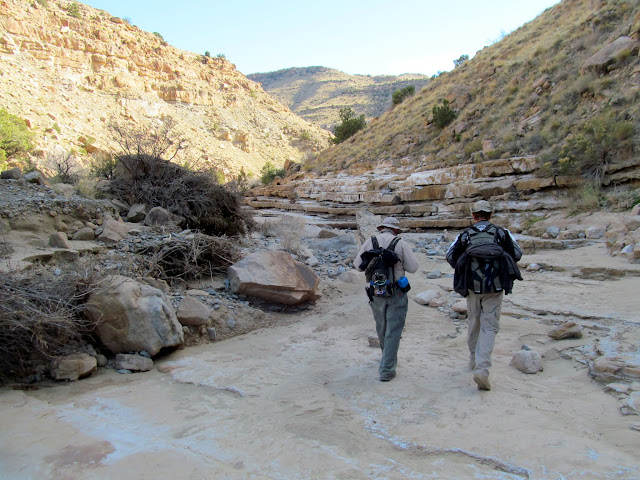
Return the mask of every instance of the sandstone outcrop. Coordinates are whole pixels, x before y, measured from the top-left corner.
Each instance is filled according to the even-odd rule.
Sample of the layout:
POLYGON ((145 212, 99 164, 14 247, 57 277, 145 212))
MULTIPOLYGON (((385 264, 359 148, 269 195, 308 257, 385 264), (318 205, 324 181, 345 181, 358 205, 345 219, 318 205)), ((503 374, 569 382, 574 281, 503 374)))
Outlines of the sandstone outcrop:
POLYGON ((280 166, 288 159, 299 161, 306 151, 317 151, 328 146, 329 132, 306 122, 265 92, 259 84, 248 79, 222 56, 214 58, 173 48, 159 37, 100 10, 81 4, 77 18, 67 12, 65 3, 4 0, 0 12, 0 104, 11 113, 26 119, 44 158, 54 145, 62 145, 65 150, 110 151, 114 146, 106 127, 111 120, 138 125, 151 119, 158 121, 164 115, 176 119, 178 130, 190 139, 189 157, 213 164, 225 175, 234 176, 242 169, 247 173, 259 173, 267 159, 280 166), (225 129, 231 133, 227 139, 221 139, 217 133, 225 129))

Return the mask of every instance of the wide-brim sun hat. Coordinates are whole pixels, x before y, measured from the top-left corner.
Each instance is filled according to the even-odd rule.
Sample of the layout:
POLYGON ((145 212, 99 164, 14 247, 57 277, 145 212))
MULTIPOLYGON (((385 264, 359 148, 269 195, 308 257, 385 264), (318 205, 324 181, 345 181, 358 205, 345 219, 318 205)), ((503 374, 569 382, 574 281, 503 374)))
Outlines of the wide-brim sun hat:
POLYGON ((484 212, 488 213, 492 213, 493 212, 493 208, 489 202, 485 200, 482 200, 478 201, 472 206, 471 211, 473 213, 484 212))
POLYGON ((378 229, 383 228, 388 228, 403 231, 398 220, 396 218, 392 217, 387 217, 385 218, 384 218, 381 224, 377 227, 378 229))

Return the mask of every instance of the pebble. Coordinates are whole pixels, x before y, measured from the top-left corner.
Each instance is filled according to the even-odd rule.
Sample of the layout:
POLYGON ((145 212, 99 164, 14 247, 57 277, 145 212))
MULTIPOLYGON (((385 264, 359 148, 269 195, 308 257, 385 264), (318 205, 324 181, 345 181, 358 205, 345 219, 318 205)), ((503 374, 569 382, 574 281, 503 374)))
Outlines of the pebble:
POLYGON ((226 320, 226 324, 229 328, 233 328, 236 326, 236 322, 234 318, 232 317, 231 317, 226 320))

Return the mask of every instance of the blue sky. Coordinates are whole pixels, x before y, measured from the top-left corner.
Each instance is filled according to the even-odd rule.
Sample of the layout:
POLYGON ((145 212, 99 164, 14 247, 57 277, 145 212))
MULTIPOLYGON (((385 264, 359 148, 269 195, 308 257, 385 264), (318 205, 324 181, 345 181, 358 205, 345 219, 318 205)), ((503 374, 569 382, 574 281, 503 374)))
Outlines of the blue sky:
POLYGON ((479 50, 534 18, 559 0, 491 0, 483 2, 476 0, 398 0, 394 2, 377 0, 325 0, 316 2, 303 0, 241 1, 166 0, 142 1, 120 0, 87 0, 83 3, 129 20, 143 30, 160 33, 172 46, 197 53, 223 54, 244 74, 273 71, 291 67, 323 66, 337 69, 350 74, 382 74, 421 73, 429 75, 453 69, 453 61, 465 53, 471 57, 479 50))

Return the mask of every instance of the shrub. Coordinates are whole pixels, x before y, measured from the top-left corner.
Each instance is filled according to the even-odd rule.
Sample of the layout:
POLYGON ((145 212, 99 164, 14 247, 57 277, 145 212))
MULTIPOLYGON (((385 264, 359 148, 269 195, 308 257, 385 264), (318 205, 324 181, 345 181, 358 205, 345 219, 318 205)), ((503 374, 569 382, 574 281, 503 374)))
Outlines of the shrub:
POLYGON ((280 242, 280 248, 285 251, 295 254, 299 253, 301 246, 301 235, 305 225, 305 221, 302 217, 290 215, 284 215, 276 226, 276 235, 280 242))
POLYGON ((415 87, 412 85, 407 86, 407 87, 394 91, 392 95, 392 102, 394 106, 399 104, 403 102, 407 98, 415 94, 415 87))
POLYGON ((130 204, 143 203, 151 207, 160 206, 177 215, 184 217, 188 228, 198 230, 211 235, 242 235, 248 232, 253 224, 250 218, 241 208, 239 192, 219 184, 213 169, 204 168, 194 171, 158 157, 141 154, 139 155, 124 155, 117 157, 118 164, 111 182, 111 189, 117 197, 130 204))
POLYGON ((206 57, 210 57, 211 55, 209 51, 205 51, 204 56, 206 57))
POLYGON ((48 3, 47 0, 36 0, 36 4, 37 3, 46 8, 48 7, 48 3))
POLYGON ((461 55, 457 60, 453 60, 454 66, 454 68, 456 68, 460 66, 469 59, 469 55, 465 54, 463 55, 461 55))
POLYGON ((575 214, 585 212, 593 212, 600 209, 604 201, 601 191, 600 184, 595 182, 589 182, 572 192, 569 199, 570 204, 569 205, 570 213, 575 214))
POLYGON ((260 179, 262 184, 266 185, 272 182, 276 176, 283 177, 286 175, 286 170, 283 168, 277 169, 271 161, 267 161, 261 169, 261 177, 260 179))
POLYGON ((113 122, 109 124, 108 129, 114 141, 120 146, 123 156, 147 156, 172 161, 181 152, 188 148, 188 141, 176 131, 176 122, 172 117, 162 116, 159 123, 153 123, 131 125, 113 122))
POLYGON ((4 109, 0 109, 0 161, 10 158, 14 156, 19 156, 25 154, 30 151, 33 147, 32 141, 33 135, 29 130, 24 121, 18 117, 9 113, 4 109))
POLYGON ((74 1, 67 6, 66 10, 69 15, 75 18, 81 18, 81 12, 80 5, 76 2, 74 1))
POLYGON ((625 121, 617 121, 611 117, 600 116, 588 121, 581 126, 577 133, 570 137, 560 153, 559 165, 561 173, 568 173, 577 169, 580 174, 593 181, 600 182, 607 170, 609 164, 614 158, 614 153, 627 150, 629 152, 633 150, 633 136, 635 128, 631 122, 625 121))
POLYGON ((95 289, 98 281, 94 269, 64 271, 59 275, 54 275, 47 270, 30 270, 28 274, 13 272, 0 277, 0 289, 3 293, 0 299, 0 375, 15 378, 21 378, 38 373, 54 356, 70 353, 69 341, 73 340, 77 341, 93 330, 95 324, 83 318, 84 303, 90 292, 95 289))
POLYGON ((335 138, 331 141, 335 144, 341 143, 352 136, 360 130, 362 130, 366 125, 365 117, 364 114, 357 116, 353 110, 349 107, 339 109, 339 115, 341 122, 339 125, 334 126, 333 131, 335 138))
POLYGON ((100 152, 93 155, 90 161, 90 168, 91 172, 96 178, 108 180, 112 178, 115 172, 117 161, 112 154, 104 153, 100 152))
POLYGON ((79 179, 81 165, 78 159, 72 152, 61 154, 49 154, 45 162, 46 166, 54 171, 56 180, 62 183, 75 184, 79 179))
POLYGON ((432 110, 433 118, 433 122, 437 127, 441 129, 450 124, 456 117, 456 113, 449 107, 449 103, 447 100, 443 100, 441 106, 435 105, 432 110))
POLYGON ((164 41, 164 39, 162 35, 158 32, 153 32, 153 36, 154 35, 160 39, 160 40, 164 41))

